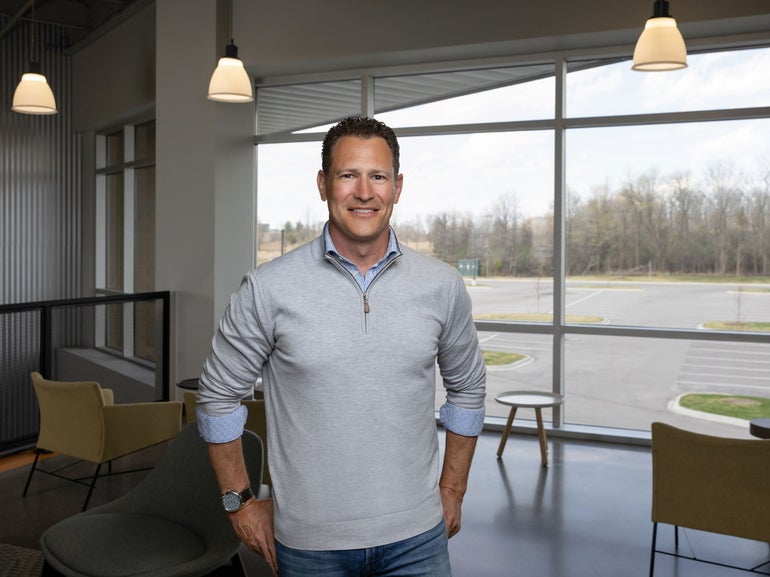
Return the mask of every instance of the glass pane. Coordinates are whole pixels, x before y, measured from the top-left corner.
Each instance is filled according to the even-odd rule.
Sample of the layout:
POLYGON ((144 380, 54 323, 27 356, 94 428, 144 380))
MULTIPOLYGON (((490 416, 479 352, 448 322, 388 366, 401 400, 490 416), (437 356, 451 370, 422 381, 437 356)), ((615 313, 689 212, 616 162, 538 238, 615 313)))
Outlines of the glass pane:
POLYGON ((124 194, 123 173, 107 175, 107 249, 106 253, 107 261, 107 289, 118 291, 124 291, 124 277, 123 273, 124 253, 124 194))
POLYGON ((377 118, 392 127, 460 124, 553 118, 554 112, 554 64, 536 66, 466 71, 446 73, 377 78, 375 82, 375 109, 377 118))
POLYGON ((134 292, 146 292, 155 290, 155 166, 135 170, 135 193, 136 205, 135 209, 134 254, 134 292))
POLYGON ((567 179, 568 191, 567 271, 574 282, 571 286, 575 300, 568 312, 597 315, 610 324, 694 328, 711 323, 746 323, 734 326, 743 330, 768 330, 757 323, 768 322, 767 285, 760 284, 770 273, 770 222, 767 217, 770 200, 770 171, 766 163, 766 135, 770 129, 770 119, 673 125, 575 130, 568 133, 567 179))
POLYGON ((256 95, 257 107, 257 134, 261 135, 285 132, 296 132, 333 123, 353 114, 359 114, 361 109, 361 83, 357 80, 259 88, 256 95))
MULTIPOLYGON (((155 290, 155 167, 135 169, 136 189, 136 217, 134 274, 135 292, 150 292, 155 290)), ((155 313, 156 307, 154 302, 136 302, 134 312, 134 356, 150 361, 155 361, 155 313)))
POLYGON ((652 421, 662 421, 687 429, 709 434, 729 436, 748 436, 748 421, 733 417, 683 408, 680 399, 681 395, 699 393, 727 395, 724 406, 736 405, 751 406, 751 397, 770 398, 770 353, 766 345, 746 343, 567 335, 565 343, 565 419, 567 423, 630 429, 649 430, 652 421))
POLYGON ((636 72, 632 70, 630 61, 568 73, 566 86, 568 117, 581 117, 670 112, 766 106, 770 105, 770 76, 756 72, 770 68, 770 48, 751 49, 688 55, 688 68, 661 74, 636 72))
POLYGON ((112 304, 106 306, 107 311, 106 320, 107 324, 106 335, 106 346, 112 350, 123 352, 123 339, 124 305, 120 303, 112 304))
MULTIPOLYGON (((487 417, 508 417, 510 407, 496 402, 495 397, 507 391, 516 390, 533 390, 547 392, 552 392, 552 337, 548 335, 539 335, 518 333, 480 332, 479 339, 485 356, 487 367, 487 386, 486 409, 487 417)), ((437 398, 436 409, 445 402, 443 388, 439 380, 437 384, 437 398)), ((516 418, 534 419, 534 410, 529 415, 523 408, 516 418)), ((543 409, 544 420, 552 421, 552 409, 543 409)), ((492 296, 482 294, 482 299, 494 300, 492 296)))
POLYGON ((154 301, 147 302, 136 302, 134 305, 134 355, 138 358, 151 362, 156 362, 156 305, 154 301))
POLYGON ((155 156, 155 120, 147 123, 135 126, 135 149, 134 160, 139 161, 154 160, 155 156))
POLYGON ((467 259, 478 259, 478 268, 469 277, 480 276, 479 287, 493 277, 550 276, 552 251, 553 160, 553 137, 551 132, 510 132, 504 133, 413 137, 401 138, 401 164, 404 177, 404 188, 393 218, 394 227, 405 243, 456 266, 467 259))
POLYGON ((316 175, 321 166, 321 142, 262 145, 258 146, 258 191, 257 212, 258 230, 257 241, 258 245, 257 262, 262 263, 301 245, 318 235, 327 217, 326 205, 321 201, 316 185, 316 175))
POLYGON ((107 145, 107 167, 119 165, 123 164, 125 162, 124 157, 124 143, 123 132, 121 131, 107 135, 106 139, 107 145))

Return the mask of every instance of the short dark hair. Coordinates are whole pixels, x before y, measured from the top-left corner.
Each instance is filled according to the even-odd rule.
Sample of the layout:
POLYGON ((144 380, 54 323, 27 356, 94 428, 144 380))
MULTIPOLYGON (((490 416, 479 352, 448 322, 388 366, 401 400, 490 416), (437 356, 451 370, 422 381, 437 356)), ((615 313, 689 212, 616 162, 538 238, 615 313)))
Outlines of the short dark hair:
POLYGON ((327 176, 332 162, 332 152, 337 141, 344 136, 353 136, 364 138, 382 137, 390 148, 393 159, 394 176, 398 175, 400 167, 400 147, 393 130, 385 124, 372 118, 357 116, 351 116, 344 119, 330 129, 325 136, 322 147, 322 170, 327 176))

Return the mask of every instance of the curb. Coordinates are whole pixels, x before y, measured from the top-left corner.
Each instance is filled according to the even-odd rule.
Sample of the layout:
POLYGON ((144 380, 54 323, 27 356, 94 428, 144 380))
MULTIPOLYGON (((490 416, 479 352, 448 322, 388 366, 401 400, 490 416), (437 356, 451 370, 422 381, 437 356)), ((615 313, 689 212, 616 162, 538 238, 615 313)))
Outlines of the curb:
POLYGON ((693 394, 693 392, 679 394, 674 400, 669 402, 667 407, 669 411, 682 415, 701 419, 740 427, 744 428, 748 427, 750 421, 748 420, 714 414, 690 409, 680 406, 679 402, 682 397, 688 394, 693 394))

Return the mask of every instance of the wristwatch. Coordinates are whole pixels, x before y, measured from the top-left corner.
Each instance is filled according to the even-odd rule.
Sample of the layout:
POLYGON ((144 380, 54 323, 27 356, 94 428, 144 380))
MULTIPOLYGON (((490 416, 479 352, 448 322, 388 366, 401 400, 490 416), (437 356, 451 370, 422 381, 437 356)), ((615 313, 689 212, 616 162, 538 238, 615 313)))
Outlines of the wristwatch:
POLYGON ((222 493, 221 498, 222 504, 226 512, 231 513, 238 511, 247 501, 253 497, 252 489, 249 486, 240 492, 233 490, 229 490, 222 493))

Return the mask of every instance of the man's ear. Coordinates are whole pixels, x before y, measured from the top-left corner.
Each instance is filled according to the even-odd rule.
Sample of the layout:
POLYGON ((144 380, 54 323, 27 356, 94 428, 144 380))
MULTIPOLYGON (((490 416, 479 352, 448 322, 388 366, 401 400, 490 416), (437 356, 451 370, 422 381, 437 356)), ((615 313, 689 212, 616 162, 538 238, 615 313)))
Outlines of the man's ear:
POLYGON ((401 193, 403 188, 403 174, 398 174, 395 180, 395 187, 394 204, 397 204, 400 198, 401 193))
POLYGON ((327 201, 326 192, 326 176, 323 170, 319 170, 317 174, 317 186, 322 201, 327 201))

